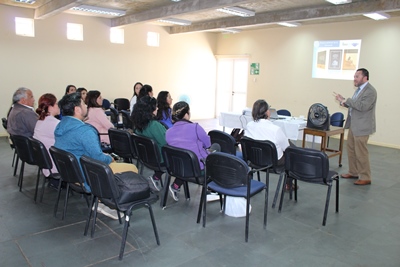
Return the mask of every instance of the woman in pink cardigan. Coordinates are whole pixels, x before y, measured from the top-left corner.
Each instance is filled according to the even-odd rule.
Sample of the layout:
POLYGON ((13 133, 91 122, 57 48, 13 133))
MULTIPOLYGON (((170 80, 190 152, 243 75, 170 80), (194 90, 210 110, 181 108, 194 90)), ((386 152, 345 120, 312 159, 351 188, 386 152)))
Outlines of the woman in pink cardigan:
MULTIPOLYGON (((39 98, 38 105, 36 112, 39 116, 39 118, 34 129, 34 133, 33 138, 37 139, 43 143, 47 150, 55 143, 54 131, 59 122, 60 122, 55 116, 60 114, 60 110, 58 106, 56 97, 52 94, 47 93, 43 95, 39 98)), ((43 168, 43 173, 46 177, 50 175, 49 170, 43 168)), ((53 161, 52 173, 59 173, 53 161)))
POLYGON ((87 105, 88 109, 88 115, 86 123, 90 124, 96 128, 100 135, 100 140, 105 143, 110 144, 110 141, 108 135, 108 130, 114 127, 107 117, 103 109, 102 110, 102 105, 103 99, 100 92, 96 90, 88 91, 85 101, 87 105))

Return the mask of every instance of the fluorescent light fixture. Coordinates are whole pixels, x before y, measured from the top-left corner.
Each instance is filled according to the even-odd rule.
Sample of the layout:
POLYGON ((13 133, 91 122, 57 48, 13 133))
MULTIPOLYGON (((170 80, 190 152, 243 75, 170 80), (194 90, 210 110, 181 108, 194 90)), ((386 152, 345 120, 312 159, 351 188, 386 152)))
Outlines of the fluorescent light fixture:
POLYGON ((353 1, 351 0, 326 0, 326 1, 336 5, 351 3, 353 1))
POLYGON ((389 19, 390 17, 390 15, 386 13, 382 12, 375 12, 371 13, 363 14, 365 16, 375 20, 382 20, 389 19))
POLYGON ((182 0, 170 0, 173 2, 180 2, 182 0))
POLYGON ((33 4, 37 1, 33 0, 13 0, 18 3, 20 3, 33 4))
POLYGON ((255 12, 253 11, 238 7, 234 7, 235 6, 231 7, 226 7, 218 9, 216 10, 218 11, 233 15, 244 17, 248 17, 256 15, 255 14, 255 12))
POLYGON ((231 34, 239 33, 243 30, 235 28, 231 28, 227 29, 229 28, 225 28, 223 29, 219 29, 224 33, 233 33, 231 34))
POLYGON ((157 21, 162 22, 174 24, 184 26, 191 25, 191 21, 181 19, 171 18, 164 18, 166 19, 161 19, 157 21))
POLYGON ((123 10, 112 9, 99 7, 95 6, 83 5, 82 5, 75 7, 71 8, 71 10, 93 13, 97 14, 113 16, 122 16, 126 14, 127 13, 123 10))
POLYGON ((300 23, 294 22, 281 22, 276 24, 287 27, 297 27, 301 25, 300 23))

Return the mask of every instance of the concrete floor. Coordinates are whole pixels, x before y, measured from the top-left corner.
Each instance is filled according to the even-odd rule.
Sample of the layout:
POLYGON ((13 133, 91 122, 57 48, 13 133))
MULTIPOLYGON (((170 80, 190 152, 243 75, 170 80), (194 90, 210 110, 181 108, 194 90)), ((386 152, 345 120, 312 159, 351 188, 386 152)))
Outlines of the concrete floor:
MULTIPOLYGON (((83 236, 87 207, 84 200, 77 194, 71 197, 66 218, 61 221, 61 207, 55 219, 52 214, 57 191, 46 187, 43 203, 34 204, 33 199, 37 168, 33 166, 26 167, 23 190, 19 192, 11 163, 13 154, 6 138, 0 138, 0 178, 2 182, 0 188, 0 266, 203 266, 308 266, 393 266, 400 267, 400 189, 399 168, 400 150, 369 145, 373 178, 371 186, 354 186, 352 181, 340 179, 340 212, 335 214, 334 205, 335 198, 332 192, 326 227, 321 225, 327 187, 299 182, 298 200, 297 204, 286 195, 281 213, 269 206, 267 230, 262 227, 262 193, 252 199, 252 210, 250 218, 249 243, 244 242, 244 218, 234 218, 220 214, 218 201, 207 204, 207 228, 196 223, 200 187, 190 185, 192 200, 183 200, 183 192, 179 203, 169 197, 166 210, 162 210, 157 202, 153 207, 160 237, 161 245, 157 247, 147 209, 139 209, 133 213, 123 260, 118 262, 122 225, 100 213, 94 238, 83 236)), ((347 158, 345 152, 342 169, 338 167, 338 157, 330 158, 331 168, 341 173, 346 172, 347 158)), ((270 205, 275 191, 278 176, 273 174, 270 178, 270 205)), ((209 131, 216 124, 216 120, 199 122, 209 131)), ((337 139, 331 139, 332 146, 337 145, 337 139)))

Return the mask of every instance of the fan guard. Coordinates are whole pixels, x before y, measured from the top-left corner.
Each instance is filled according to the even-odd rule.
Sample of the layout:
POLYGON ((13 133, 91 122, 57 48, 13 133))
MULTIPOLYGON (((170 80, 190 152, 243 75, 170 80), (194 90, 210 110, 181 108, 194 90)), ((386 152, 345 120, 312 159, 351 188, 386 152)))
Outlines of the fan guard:
POLYGON ((326 106, 323 105, 319 103, 316 103, 312 105, 309 109, 307 121, 307 127, 322 130, 329 130, 330 123, 330 119, 329 112, 326 106))

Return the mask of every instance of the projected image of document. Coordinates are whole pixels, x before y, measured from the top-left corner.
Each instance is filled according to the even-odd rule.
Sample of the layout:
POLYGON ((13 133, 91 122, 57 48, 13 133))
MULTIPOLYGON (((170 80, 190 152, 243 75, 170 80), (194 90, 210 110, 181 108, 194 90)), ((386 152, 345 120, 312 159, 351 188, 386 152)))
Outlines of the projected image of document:
POLYGON ((313 78, 336 79, 349 80, 353 80, 354 69, 355 71, 358 67, 358 63, 361 45, 361 40, 330 40, 326 41, 315 41, 313 54, 312 75, 313 78))

